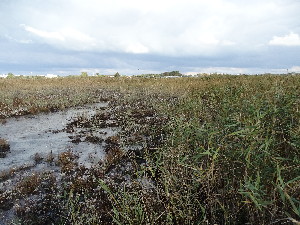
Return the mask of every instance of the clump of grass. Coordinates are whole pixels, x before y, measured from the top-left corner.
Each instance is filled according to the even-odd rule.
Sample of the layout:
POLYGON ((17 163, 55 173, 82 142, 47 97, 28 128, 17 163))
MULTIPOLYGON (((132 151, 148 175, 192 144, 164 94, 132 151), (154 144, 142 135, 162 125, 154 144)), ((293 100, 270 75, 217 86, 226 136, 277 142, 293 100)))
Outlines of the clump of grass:
POLYGON ((111 136, 109 137, 108 137, 105 141, 108 146, 117 147, 121 146, 120 145, 120 138, 117 136, 111 136))
POLYGON ((33 157, 33 159, 37 165, 38 164, 41 163, 43 161, 43 157, 38 153, 35 153, 33 157))
POLYGON ((110 148, 106 155, 105 160, 106 164, 109 165, 114 165, 118 163, 124 154, 124 151, 117 147, 112 147, 114 148, 110 148))
POLYGON ((60 223, 62 214, 59 214, 62 210, 59 193, 59 190, 57 186, 57 181, 53 174, 49 173, 39 173, 37 174, 33 174, 24 178, 19 182, 14 191, 16 194, 18 204, 14 207, 16 216, 18 216, 20 223, 25 224, 49 224, 53 223, 58 224, 60 223))
POLYGON ((18 172, 28 170, 34 167, 34 165, 32 165, 28 164, 30 165, 25 165, 18 167, 5 170, 0 172, 0 182, 6 181, 7 180, 11 178, 18 172))
POLYGON ((32 194, 37 193, 39 187, 41 183, 41 178, 40 174, 32 174, 32 175, 25 177, 16 185, 16 190, 17 190, 19 194, 24 195, 28 195, 32 194))
POLYGON ((0 119, 0 124, 6 124, 7 121, 4 119, 0 119))
POLYGON ((51 165, 54 163, 55 157, 53 153, 52 154, 52 150, 44 159, 44 161, 51 165))
POLYGON ((4 139, 1 139, 0 137, 0 158, 5 158, 7 153, 8 151, 9 153, 10 147, 10 146, 8 142, 4 139))
POLYGON ((77 162, 78 156, 71 152, 72 151, 66 151, 68 152, 63 152, 58 155, 58 160, 57 162, 60 167, 61 167, 61 171, 64 173, 69 173, 73 171, 78 164, 77 162))
POLYGON ((0 210, 8 210, 12 208, 14 204, 13 203, 11 196, 11 193, 10 192, 0 191, 0 210))

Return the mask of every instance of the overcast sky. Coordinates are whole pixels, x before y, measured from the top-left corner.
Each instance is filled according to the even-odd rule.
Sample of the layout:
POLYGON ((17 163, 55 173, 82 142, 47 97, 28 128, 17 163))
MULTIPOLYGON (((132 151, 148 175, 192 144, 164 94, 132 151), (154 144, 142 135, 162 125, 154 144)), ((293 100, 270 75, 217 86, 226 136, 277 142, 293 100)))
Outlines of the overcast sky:
POLYGON ((0 74, 11 72, 17 74, 55 73, 60 75, 79 74, 82 70, 90 73, 113 74, 118 71, 122 74, 136 74, 177 70, 184 73, 195 72, 261 73, 266 72, 273 72, 300 71, 300 0, 150 0, 14 0, 0 0, 0 74))

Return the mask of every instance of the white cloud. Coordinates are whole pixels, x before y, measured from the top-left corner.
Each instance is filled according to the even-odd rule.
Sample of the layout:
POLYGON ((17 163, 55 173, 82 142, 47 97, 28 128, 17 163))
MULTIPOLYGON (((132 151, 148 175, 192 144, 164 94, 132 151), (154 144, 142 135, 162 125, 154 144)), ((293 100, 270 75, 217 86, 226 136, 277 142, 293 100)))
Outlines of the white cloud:
MULTIPOLYGON (((79 50, 90 50, 102 52, 109 51, 131 53, 146 53, 168 55, 210 55, 220 51, 228 46, 238 45, 245 34, 234 35, 239 31, 241 22, 248 23, 249 14, 252 14, 254 6, 249 7, 245 10, 240 10, 241 4, 235 1, 221 0, 203 1, 205 0, 164 0, 143 1, 131 0, 126 1, 112 0, 109 4, 105 1, 87 0, 84 4, 79 0, 69 1, 68 9, 55 12, 50 7, 48 12, 43 13, 43 20, 33 21, 29 21, 30 26, 25 26, 26 31, 30 32, 41 38, 47 43, 70 49, 77 49, 80 44, 79 50), (58 19, 52 20, 55 14, 58 19)), ((262 3, 260 9, 264 12, 266 4, 262 3)))
POLYGON ((53 39, 61 41, 65 41, 65 38, 58 32, 49 32, 40 30, 29 26, 23 25, 22 25, 26 31, 30 32, 40 37, 47 39, 53 39))
POLYGON ((140 53, 148 53, 149 51, 149 49, 145 46, 143 44, 136 42, 138 43, 133 43, 128 45, 126 49, 126 52, 129 53, 139 54, 140 53))
POLYGON ((290 33, 290 34, 283 36, 275 36, 269 41, 269 45, 287 46, 300 46, 300 36, 298 34, 291 32, 290 33))
POLYGON ((236 43, 232 41, 226 40, 225 40, 220 43, 224 46, 232 46, 236 45, 236 43))
POLYGON ((42 39, 45 42, 52 45, 59 46, 63 46, 69 49, 78 50, 90 50, 94 48, 96 46, 95 39, 75 29, 71 28, 65 28, 58 31, 46 31, 22 24, 20 25, 27 31, 42 39))
POLYGON ((202 34, 195 38, 198 42, 198 44, 205 45, 217 45, 221 42, 215 37, 215 35, 211 33, 205 33, 205 32, 202 34))
POLYGON ((62 30, 61 29, 61 33, 65 40, 70 39, 76 40, 76 41, 85 43, 89 42, 93 42, 94 40, 94 38, 90 37, 90 36, 79 31, 75 29, 71 28, 66 28, 62 30))

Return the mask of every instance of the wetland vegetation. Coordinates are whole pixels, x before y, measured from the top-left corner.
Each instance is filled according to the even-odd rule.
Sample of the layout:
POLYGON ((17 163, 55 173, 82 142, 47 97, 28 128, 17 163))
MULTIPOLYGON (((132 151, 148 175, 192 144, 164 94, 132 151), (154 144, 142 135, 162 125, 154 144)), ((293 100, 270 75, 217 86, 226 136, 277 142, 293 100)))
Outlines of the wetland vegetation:
MULTIPOLYGON (((84 112, 73 116, 61 127, 50 131, 54 134, 64 134, 63 138, 74 144, 66 150, 43 153, 43 149, 31 157, 33 163, 10 168, 0 171, 0 223, 15 224, 300 224, 300 76, 263 75, 259 76, 219 76, 215 75, 195 78, 149 78, 135 77, 131 78, 117 77, 113 78, 101 77, 70 77, 50 79, 30 79, 22 78, 0 79, 0 126, 8 126, 13 118, 29 118, 41 115, 45 116, 77 107, 99 103, 93 113, 84 112), (85 152, 87 145, 80 146, 81 142, 98 146, 105 156, 97 158, 90 164, 81 163, 80 153, 74 150, 72 146, 83 147, 80 151, 85 152)), ((0 132, 0 162, 14 155, 14 147, 9 136, 2 137, 0 132)))

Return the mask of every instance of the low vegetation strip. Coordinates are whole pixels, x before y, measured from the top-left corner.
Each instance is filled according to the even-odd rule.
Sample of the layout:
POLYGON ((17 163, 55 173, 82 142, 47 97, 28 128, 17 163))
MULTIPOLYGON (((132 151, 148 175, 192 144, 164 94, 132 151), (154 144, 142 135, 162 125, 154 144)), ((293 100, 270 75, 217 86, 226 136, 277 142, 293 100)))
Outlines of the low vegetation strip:
POLYGON ((82 103, 96 102, 105 97, 109 103, 109 115, 96 116, 87 124, 99 124, 107 117, 114 120, 121 129, 119 136, 108 138, 107 159, 96 167, 88 168, 77 166, 75 157, 68 153, 60 155, 58 160, 64 169, 64 175, 60 182, 51 174, 41 174, 26 178, 11 192, 13 197, 9 197, 6 191, 0 192, 0 201, 6 206, 4 211, 14 206, 16 199, 24 199, 15 212, 21 224, 198 224, 298 224, 300 219, 300 76, 212 76, 200 78, 180 78, 172 79, 138 78, 127 79, 119 78, 61 78, 53 80, 31 80, 21 89, 19 79, 0 80, 0 99, 2 106, 0 110, 4 118, 15 116, 14 111, 18 108, 36 104, 41 101, 47 109, 54 105, 58 109, 82 103), (65 105, 61 107, 59 100, 66 97, 58 93, 68 93, 65 105), (21 100, 14 103, 15 96, 21 100), (67 157, 68 164, 62 162, 67 157))

